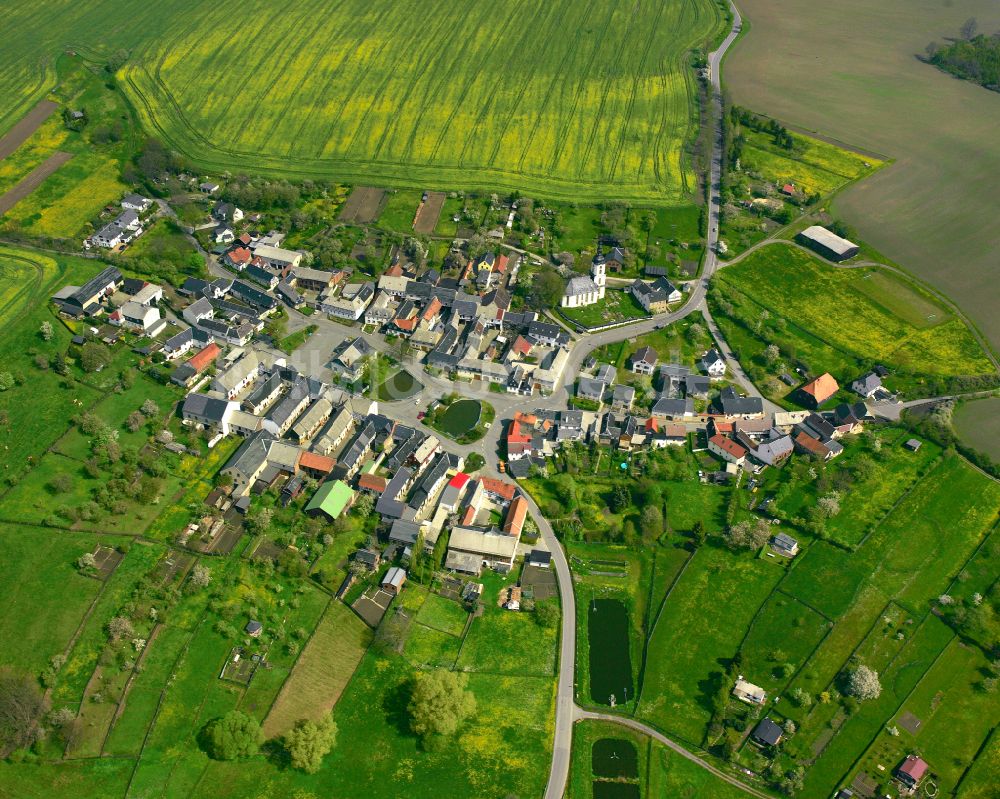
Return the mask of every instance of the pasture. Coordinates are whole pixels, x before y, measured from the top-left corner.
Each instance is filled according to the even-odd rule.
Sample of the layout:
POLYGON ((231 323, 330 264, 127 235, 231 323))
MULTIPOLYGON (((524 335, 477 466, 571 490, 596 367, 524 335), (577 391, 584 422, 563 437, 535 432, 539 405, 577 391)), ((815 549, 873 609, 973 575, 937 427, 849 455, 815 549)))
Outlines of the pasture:
POLYGON ((23 33, 5 52, 6 69, 0 79, 0 130, 7 128, 40 98, 55 76, 48 60, 68 43, 101 59, 121 48, 129 54, 119 79, 145 127, 206 168, 259 171, 292 177, 338 177, 349 182, 376 181, 419 188, 516 189, 542 196, 575 200, 623 198, 675 204, 696 188, 686 148, 697 132, 693 77, 688 52, 713 41, 725 23, 721 6, 711 0, 623 5, 606 1, 584 7, 566 0, 541 5, 523 0, 502 7, 480 0, 459 8, 450 3, 412 4, 350 0, 333 8, 319 0, 310 0, 286 14, 261 1, 183 8, 175 3, 153 5, 130 2, 124 5, 103 1, 68 10, 53 2, 13 11, 7 24, 23 33), (259 40, 283 41, 281 52, 246 45, 259 40), (113 24, 124 16, 133 21, 127 26, 113 24), (237 30, 227 22, 242 19, 237 30))
POLYGON ((1000 105, 995 94, 947 75, 918 59, 930 41, 956 35, 966 18, 976 17, 981 31, 991 32, 1000 27, 1000 10, 992 0, 966 0, 960 4, 933 0, 889 0, 876 4, 858 0, 804 6, 792 15, 783 0, 748 0, 739 7, 750 28, 727 58, 723 77, 736 103, 809 130, 885 154, 896 162, 874 176, 839 193, 833 210, 858 230, 860 237, 958 302, 996 347, 1000 339, 997 286, 993 276, 1000 233, 995 214, 995 187, 982 176, 1000 174, 1000 148, 995 133, 1000 127, 1000 105))
MULTIPOLYGON (((869 363, 883 363, 897 370, 903 378, 901 385, 919 393, 929 380, 993 373, 992 365, 965 324, 913 285, 887 272, 831 267, 797 247, 778 243, 763 248, 721 271, 714 281, 713 307, 722 309, 724 333, 735 327, 733 346, 759 370, 771 373, 778 368, 764 363, 761 353, 768 342, 778 343, 784 359, 804 363, 814 375, 828 370, 844 385, 869 363), (881 285, 875 290, 866 285, 874 274, 881 285)), ((788 391, 787 387, 770 390, 780 396, 788 391)))
POLYGON ((966 445, 989 455, 995 460, 1000 460, 1000 397, 963 402, 955 411, 953 422, 955 430, 966 445))

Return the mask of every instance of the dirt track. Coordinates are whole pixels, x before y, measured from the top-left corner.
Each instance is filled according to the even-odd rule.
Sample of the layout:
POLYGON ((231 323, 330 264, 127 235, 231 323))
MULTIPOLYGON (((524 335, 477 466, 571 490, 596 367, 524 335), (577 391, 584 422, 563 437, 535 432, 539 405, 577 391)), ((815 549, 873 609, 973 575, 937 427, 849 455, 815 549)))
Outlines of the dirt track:
POLYGON ((427 201, 422 203, 417 213, 414 228, 417 233, 425 234, 429 234, 433 233, 437 225, 447 195, 442 192, 429 192, 427 201))
POLYGON ((40 165, 33 170, 12 188, 0 197, 0 215, 4 214, 19 202, 29 195, 48 177, 73 157, 71 153, 56 152, 40 165))
POLYGON ((16 150, 58 107, 55 102, 44 100, 39 103, 11 128, 0 140, 0 160, 4 159, 16 150))

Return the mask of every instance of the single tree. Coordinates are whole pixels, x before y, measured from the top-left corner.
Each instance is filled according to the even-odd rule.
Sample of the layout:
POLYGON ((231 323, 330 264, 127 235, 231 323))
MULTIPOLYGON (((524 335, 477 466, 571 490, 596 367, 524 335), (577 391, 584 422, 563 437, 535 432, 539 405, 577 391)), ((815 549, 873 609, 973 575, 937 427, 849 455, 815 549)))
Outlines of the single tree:
POLYGON ((476 712, 476 698, 468 688, 468 674, 438 669, 430 672, 421 672, 415 677, 409 708, 412 730, 423 739, 426 745, 438 737, 452 735, 464 720, 476 712))
POLYGON ((14 387, 16 381, 14 375, 8 371, 0 372, 0 391, 7 391, 14 387))
POLYGON ((202 564, 197 564, 193 569, 191 573, 190 580, 191 585, 197 588, 202 588, 206 587, 210 584, 212 576, 211 570, 206 566, 202 564))
POLYGON ((219 760, 234 760, 253 756, 258 751, 263 739, 263 734, 257 721, 251 717, 239 711, 231 711, 224 716, 214 720, 206 726, 204 739, 208 753, 213 758, 219 760))
POLYGON ((103 344, 96 342, 87 342, 81 349, 80 360, 81 358, 81 367, 87 372, 95 372, 105 367, 110 363, 112 358, 110 350, 103 344))
POLYGON ((337 726, 328 714, 321 721, 300 720, 284 738, 284 745, 290 757, 292 767, 299 769, 311 774, 319 770, 324 756, 332 749, 336 740, 337 726))
POLYGON ((50 341, 52 338, 54 333, 52 324, 48 321, 42 321, 39 332, 44 341, 50 341))
POLYGON ((145 421, 144 415, 139 411, 133 411, 128 415, 126 422, 126 429, 130 432, 135 433, 141 428, 145 421))
POLYGON ((849 694, 862 701, 879 698, 882 689, 878 673, 872 669, 862 664, 852 671, 849 676, 847 688, 849 694))
POLYGON ((121 616, 115 616, 107 623, 107 630, 111 639, 116 641, 133 637, 134 633, 134 628, 131 622, 128 618, 121 616))
POLYGON ((160 413, 159 405, 153 399, 146 399, 142 404, 140 411, 146 416, 154 416, 160 413))
POLYGON ((29 747, 35 740, 39 733, 39 721, 46 709, 45 700, 33 679, 5 670, 0 672, 0 757, 5 757, 15 750, 29 747))

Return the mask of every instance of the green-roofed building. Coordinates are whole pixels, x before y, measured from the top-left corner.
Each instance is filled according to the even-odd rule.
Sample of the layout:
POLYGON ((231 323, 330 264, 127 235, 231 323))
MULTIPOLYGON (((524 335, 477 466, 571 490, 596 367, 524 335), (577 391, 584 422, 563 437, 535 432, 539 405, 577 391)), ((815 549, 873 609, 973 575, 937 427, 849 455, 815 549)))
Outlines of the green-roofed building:
POLYGON ((354 501, 354 491, 344 482, 340 480, 324 482, 318 489, 306 507, 304 512, 314 515, 322 512, 331 519, 337 519, 354 501))

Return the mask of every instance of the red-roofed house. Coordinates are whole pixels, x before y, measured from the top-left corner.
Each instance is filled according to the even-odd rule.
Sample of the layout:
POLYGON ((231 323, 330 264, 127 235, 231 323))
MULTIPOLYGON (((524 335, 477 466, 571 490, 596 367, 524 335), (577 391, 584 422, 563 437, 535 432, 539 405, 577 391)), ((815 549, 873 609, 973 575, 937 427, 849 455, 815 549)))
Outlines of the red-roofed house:
POLYGON ((226 262, 231 266, 241 271, 254 260, 250 250, 245 247, 240 246, 232 250, 225 255, 226 262))
POLYGON ((511 352, 516 355, 524 357, 529 355, 532 349, 532 344, 524 337, 519 334, 511 346, 511 352))
POLYGON ((906 757, 904 761, 897 770, 896 775, 899 780, 912 790, 916 789, 925 775, 929 767, 923 759, 916 755, 911 754, 906 757))
POLYGON ((514 484, 494 478, 485 477, 480 481, 484 491, 491 499, 509 502, 516 496, 517 489, 514 484))
POLYGON ((509 260, 508 256, 500 254, 497 259, 494 267, 494 271, 502 274, 506 272, 507 267, 509 260))
POLYGON ((787 183, 782 186, 782 193, 788 196, 793 196, 796 190, 794 184, 787 183))
POLYGON ((802 431, 798 433, 794 441, 794 445, 796 450, 802 453, 815 456, 823 460, 829 460, 832 456, 832 452, 821 442, 802 431))
POLYGON ((516 537, 520 537, 527 514, 528 506, 527 500, 523 497, 519 496, 511 502, 506 515, 503 528, 504 533, 516 537))
POLYGON ((443 306, 438 298, 434 297, 427 306, 421 317, 423 321, 430 321, 436 318, 439 314, 443 306))
POLYGON ((742 466, 748 451, 735 441, 717 433, 709 439, 708 446, 709 450, 727 462, 742 466))
POLYGON ((829 373, 825 373, 814 380, 802 386, 799 390, 805 403, 815 408, 817 408, 839 391, 839 386, 836 380, 829 373))
POLYGON ((367 473, 361 475, 358 482, 358 490, 368 491, 373 493, 380 494, 385 491, 387 484, 386 478, 373 474, 367 473))
POLYGON ((477 507, 470 505, 466 507, 460 522, 461 526, 468 526, 474 523, 475 518, 477 514, 477 507))
POLYGON ((212 364, 222 351, 217 344, 213 342, 205 347, 188 361, 188 365, 195 369, 199 374, 212 364))
POLYGON ((531 454, 533 450, 532 444, 533 436, 531 429, 526 427, 526 420, 519 418, 522 414, 517 414, 515 418, 509 425, 506 438, 506 445, 508 458, 516 460, 531 454))
POLYGON ((300 455, 298 464, 299 468, 316 477, 321 478, 331 473, 335 465, 335 461, 331 458, 309 451, 302 451, 300 455))
POLYGON ((460 489, 466 485, 470 479, 469 475, 463 472, 459 472, 449 481, 448 486, 460 489))

